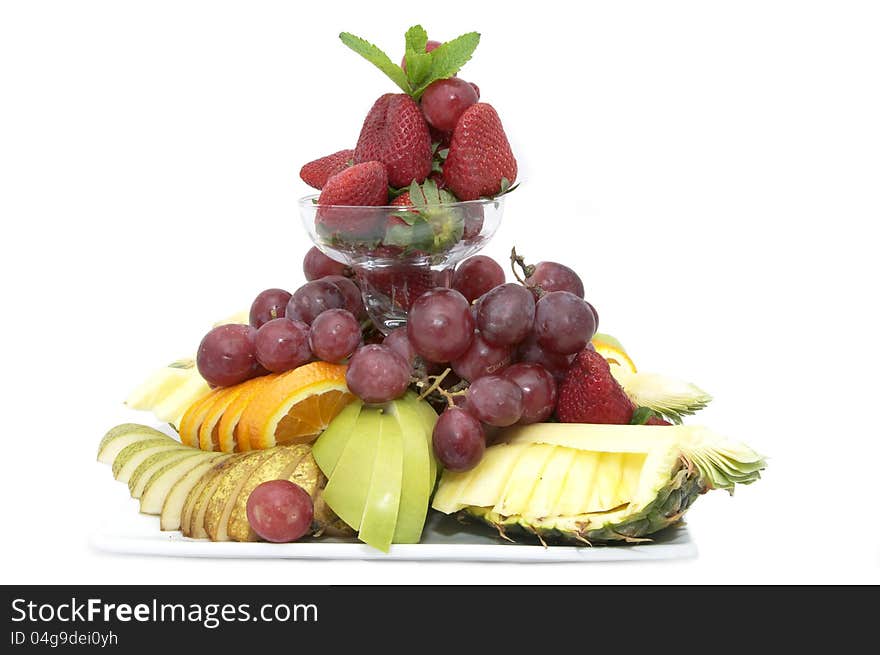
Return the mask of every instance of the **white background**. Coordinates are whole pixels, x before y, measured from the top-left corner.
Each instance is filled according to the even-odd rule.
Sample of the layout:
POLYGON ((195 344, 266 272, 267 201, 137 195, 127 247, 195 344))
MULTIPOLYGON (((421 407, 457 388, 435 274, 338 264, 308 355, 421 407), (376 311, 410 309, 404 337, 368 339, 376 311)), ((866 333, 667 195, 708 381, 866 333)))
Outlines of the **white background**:
POLYGON ((1 580, 5 583, 414 583, 877 582, 880 578, 878 471, 877 222, 880 217, 880 18, 875 4, 852 2, 435 3, 418 12, 398 3, 350 2, 174 2, 3 2, 0 6, 0 204, 3 297, 0 348, 4 448, 1 580), (508 201, 505 222, 487 252, 502 259, 514 242, 532 260, 553 259, 577 268, 607 330, 623 340, 641 368, 687 377, 717 397, 700 420, 755 447, 772 458, 764 479, 730 498, 721 492, 702 497, 688 517, 700 554, 697 560, 664 564, 540 565, 188 560, 113 556, 89 550, 87 535, 127 494, 94 459, 97 441, 118 418, 121 400, 149 371, 192 351, 211 322, 245 306, 265 286, 298 287, 307 244, 294 201, 309 190, 296 176, 303 162, 355 143, 366 110, 392 83, 336 40, 342 29, 366 36, 398 58, 405 28, 418 21, 442 41, 474 28, 484 35, 475 57, 462 72, 499 111, 520 164, 522 186, 508 201))

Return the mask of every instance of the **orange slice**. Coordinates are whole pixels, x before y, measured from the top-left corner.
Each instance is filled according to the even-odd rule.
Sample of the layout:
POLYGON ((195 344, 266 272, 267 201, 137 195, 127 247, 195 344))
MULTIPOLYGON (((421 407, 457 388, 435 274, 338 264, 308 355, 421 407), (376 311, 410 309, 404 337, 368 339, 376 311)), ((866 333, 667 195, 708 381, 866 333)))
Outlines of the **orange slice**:
POLYGON ((592 338, 592 343, 596 351, 604 357, 608 362, 613 372, 614 368, 618 367, 631 373, 637 373, 635 364, 626 352, 621 343, 615 338, 609 335, 601 334, 597 334, 592 338))
POLYGON ((195 448, 199 448, 199 429, 213 403, 226 389, 215 389, 205 396, 193 402, 186 411, 181 419, 178 430, 182 444, 195 448))
POLYGON ((241 393, 228 405, 219 421, 216 430, 218 436, 217 440, 220 451, 228 453, 239 451, 250 450, 249 442, 238 428, 242 414, 252 398, 256 395, 268 384, 278 378, 279 374, 270 374, 250 380, 241 385, 241 393))
POLYGON ((222 417, 229 407, 248 387, 254 380, 249 380, 243 383, 224 389, 225 393, 217 394, 213 402, 209 405, 205 416, 198 430, 198 445, 201 450, 210 451, 220 451, 219 436, 219 423, 222 417))
POLYGON ((321 362, 313 362, 283 374, 253 396, 242 414, 238 428, 242 438, 248 440, 250 449, 265 449, 276 445, 310 443, 323 431, 332 420, 354 397, 346 386, 345 377, 346 366, 321 362))

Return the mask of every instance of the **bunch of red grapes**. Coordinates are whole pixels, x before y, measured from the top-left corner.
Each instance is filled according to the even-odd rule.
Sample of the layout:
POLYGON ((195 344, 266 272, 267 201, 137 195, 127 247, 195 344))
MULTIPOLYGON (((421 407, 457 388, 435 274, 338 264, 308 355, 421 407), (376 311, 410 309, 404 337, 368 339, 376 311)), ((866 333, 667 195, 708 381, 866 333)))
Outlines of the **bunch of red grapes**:
POLYGON ((361 322, 367 317, 359 287, 348 277, 346 268, 313 248, 306 256, 303 267, 308 282, 293 293, 273 288, 260 293, 251 305, 250 324, 217 326, 202 339, 196 360, 201 374, 213 386, 229 386, 268 372, 286 372, 315 359, 331 362, 348 362, 346 381, 351 392, 367 403, 385 403, 403 395, 414 380, 414 367, 420 357, 425 370, 438 372, 450 369, 454 376, 447 375, 446 389, 454 379, 468 383, 458 394, 445 393, 449 406, 441 413, 433 432, 434 453, 445 469, 465 471, 479 463, 486 446, 486 426, 504 427, 548 420, 556 409, 557 384, 565 375, 575 355, 589 345, 599 323, 594 307, 584 299, 583 282, 573 270, 555 262, 542 262, 530 268, 524 284, 506 283, 503 267, 487 256, 475 256, 463 262, 456 270, 450 287, 435 287, 416 298, 409 310, 407 325, 388 334, 381 343, 364 344, 361 322))

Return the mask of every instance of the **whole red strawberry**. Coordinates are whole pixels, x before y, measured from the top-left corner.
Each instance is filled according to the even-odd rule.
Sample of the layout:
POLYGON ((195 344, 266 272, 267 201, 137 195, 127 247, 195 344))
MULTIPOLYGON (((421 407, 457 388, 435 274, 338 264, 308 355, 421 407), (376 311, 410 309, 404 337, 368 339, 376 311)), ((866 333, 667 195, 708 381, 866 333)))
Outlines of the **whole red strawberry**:
POLYGON ((354 154, 354 150, 353 149, 342 150, 310 162, 306 164, 301 168, 300 175, 301 179, 309 185, 319 190, 323 188, 329 178, 339 173, 351 165, 354 154))
POLYGON ((506 178, 511 185, 515 180, 517 173, 517 164, 498 115, 492 106, 486 103, 476 103, 468 108, 459 118, 456 124, 443 170, 443 175, 449 189, 461 200, 474 200, 484 196, 494 196, 502 191, 502 178, 506 178))
POLYGON ((354 165, 331 177, 324 186, 318 199, 319 207, 316 216, 316 224, 318 231, 322 236, 342 239, 363 239, 380 238, 384 232, 384 213, 373 210, 359 210, 358 207, 381 206, 386 204, 388 197, 388 181, 385 166, 379 162, 372 161, 354 165), (328 205, 340 205, 335 208, 328 205))
POLYGON ((389 185, 398 188, 408 186, 413 180, 422 183, 431 171, 432 165, 431 139, 426 121, 418 105, 408 94, 385 94, 376 101, 365 119, 354 153, 354 162, 379 161, 386 165, 389 185))
POLYGON ((557 416, 561 422, 578 423, 627 424, 631 422, 635 406, 612 375, 608 363, 602 355, 591 350, 585 349, 580 352, 572 363, 558 390, 557 416))

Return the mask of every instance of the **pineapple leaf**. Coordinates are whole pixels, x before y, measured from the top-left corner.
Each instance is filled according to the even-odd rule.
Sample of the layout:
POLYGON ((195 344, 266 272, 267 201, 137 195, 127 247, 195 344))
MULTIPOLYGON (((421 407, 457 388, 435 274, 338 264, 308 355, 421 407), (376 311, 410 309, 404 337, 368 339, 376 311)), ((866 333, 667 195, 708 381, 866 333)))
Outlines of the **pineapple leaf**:
POLYGON ((396 85, 406 93, 412 95, 412 90, 407 75, 402 68, 391 61, 387 54, 375 45, 348 32, 343 32, 338 36, 344 44, 373 64, 389 77, 396 85))

